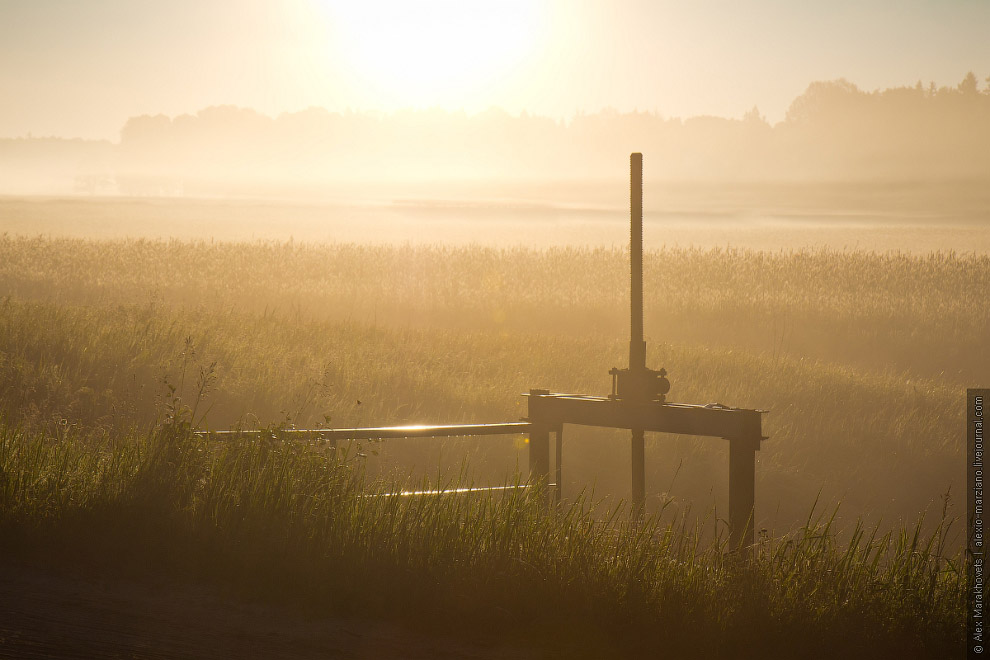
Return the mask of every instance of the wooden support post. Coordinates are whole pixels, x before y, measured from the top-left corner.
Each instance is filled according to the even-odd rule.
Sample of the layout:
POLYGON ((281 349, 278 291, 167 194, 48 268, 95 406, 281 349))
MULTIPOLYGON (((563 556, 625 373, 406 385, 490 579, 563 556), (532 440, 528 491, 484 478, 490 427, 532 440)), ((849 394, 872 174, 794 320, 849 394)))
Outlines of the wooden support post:
POLYGON ((562 425, 555 430, 555 479, 556 484, 555 491, 555 504, 560 505, 562 497, 562 466, 561 462, 562 454, 562 425))
POLYGON ((750 548, 754 543, 755 474, 755 454, 761 440, 748 437, 729 438, 729 539, 730 549, 750 548))
POLYGON ((548 390, 542 389, 531 389, 529 393, 529 421, 532 425, 529 435, 529 466, 531 483, 540 485, 544 503, 548 502, 547 498, 548 494, 550 471, 550 437, 551 426, 542 422, 535 413, 534 402, 550 394, 548 390))
POLYGON ((631 455, 632 477, 632 508, 631 513, 634 521, 642 521, 645 514, 645 443, 644 438, 645 434, 643 429, 632 429, 631 455))
POLYGON ((529 436, 529 457, 530 481, 534 484, 538 484, 543 494, 543 502, 547 501, 550 471, 550 432, 548 427, 540 425, 534 425, 529 436))

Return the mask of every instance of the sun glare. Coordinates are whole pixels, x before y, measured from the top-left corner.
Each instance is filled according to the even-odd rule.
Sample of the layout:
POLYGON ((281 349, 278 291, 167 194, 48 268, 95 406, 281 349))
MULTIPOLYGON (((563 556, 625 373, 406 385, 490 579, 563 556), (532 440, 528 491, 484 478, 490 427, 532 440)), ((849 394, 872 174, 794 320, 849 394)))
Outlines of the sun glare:
POLYGON ((425 0, 414 2, 399 0, 364 0, 360 2, 324 0, 323 4, 340 56, 345 58, 348 69, 371 99, 392 107, 469 106, 478 101, 482 93, 511 72, 535 45, 538 20, 538 3, 521 0, 488 0, 480 3, 463 0, 425 0))

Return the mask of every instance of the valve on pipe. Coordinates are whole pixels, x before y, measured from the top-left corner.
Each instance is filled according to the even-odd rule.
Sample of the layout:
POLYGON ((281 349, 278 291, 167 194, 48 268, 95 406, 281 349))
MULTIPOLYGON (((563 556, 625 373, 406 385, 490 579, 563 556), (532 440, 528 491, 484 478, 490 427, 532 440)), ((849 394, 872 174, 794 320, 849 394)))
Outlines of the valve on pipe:
POLYGON ((609 373, 612 377, 612 391, 608 398, 615 400, 654 401, 664 402, 667 394, 670 389, 670 383, 666 376, 666 369, 654 370, 645 368, 636 370, 612 368, 609 373))

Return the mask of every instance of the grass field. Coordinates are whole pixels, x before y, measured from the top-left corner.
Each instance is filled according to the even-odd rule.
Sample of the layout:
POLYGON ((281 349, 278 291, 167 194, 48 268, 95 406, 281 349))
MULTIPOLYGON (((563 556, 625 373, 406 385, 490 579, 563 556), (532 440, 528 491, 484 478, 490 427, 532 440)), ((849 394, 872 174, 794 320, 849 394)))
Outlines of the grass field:
POLYGON ((525 446, 518 439, 399 441, 349 447, 344 456, 325 447, 284 443, 208 446, 183 434, 184 422, 210 428, 514 420, 524 413, 520 393, 532 387, 605 394, 609 368, 626 363, 627 269, 621 249, 554 249, 79 239, 2 236, 0 243, 0 380, 2 515, 8 552, 28 552, 39 545, 92 548, 85 561, 106 561, 97 550, 114 543, 138 566, 159 560, 173 570, 316 608, 368 607, 397 617, 428 593, 441 612, 457 611, 465 627, 489 619, 552 645, 546 630, 567 631, 592 657, 630 633, 636 652, 665 647, 675 654, 785 651, 800 637, 831 654, 939 657, 961 650, 964 584, 958 570, 963 489, 963 391, 990 372, 986 309, 976 305, 990 284, 990 257, 975 254, 667 249, 646 253, 648 364, 670 371, 671 400, 767 408, 767 440, 757 459, 758 561, 744 565, 722 554, 716 540, 725 534, 727 453, 719 440, 647 438, 647 492, 652 524, 632 532, 610 510, 629 495, 626 434, 568 429, 564 451, 565 516, 542 516, 524 496, 403 500, 363 497, 367 490, 439 480, 503 484, 526 470, 525 446))

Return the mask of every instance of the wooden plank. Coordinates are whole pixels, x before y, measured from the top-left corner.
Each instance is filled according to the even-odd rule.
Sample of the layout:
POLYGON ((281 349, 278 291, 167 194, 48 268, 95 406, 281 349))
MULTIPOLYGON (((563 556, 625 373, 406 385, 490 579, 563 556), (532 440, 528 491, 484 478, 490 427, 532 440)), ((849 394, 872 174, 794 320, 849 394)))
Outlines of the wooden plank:
POLYGON ((703 405, 615 400, 609 398, 562 394, 529 394, 529 422, 550 425, 570 424, 627 429, 641 429, 645 431, 731 438, 740 437, 762 439, 761 411, 712 405, 703 405))

